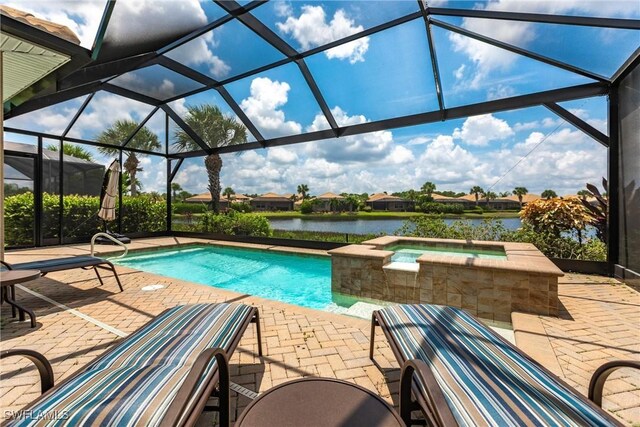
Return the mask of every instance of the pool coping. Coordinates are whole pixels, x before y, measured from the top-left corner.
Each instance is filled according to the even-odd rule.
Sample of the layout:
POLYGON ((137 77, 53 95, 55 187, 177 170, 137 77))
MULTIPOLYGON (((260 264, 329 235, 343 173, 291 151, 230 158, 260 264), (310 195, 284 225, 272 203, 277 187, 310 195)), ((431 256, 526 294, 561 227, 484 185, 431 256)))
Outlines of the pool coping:
POLYGON ((392 256, 394 252, 387 250, 387 246, 420 242, 443 247, 452 246, 471 246, 489 248, 499 248, 505 251, 507 260, 495 259, 469 258, 462 256, 427 254, 423 254, 416 259, 416 263, 423 264, 450 266, 460 266, 472 268, 482 268, 494 270, 522 272, 523 273, 563 277, 564 273, 532 244, 515 242, 504 242, 473 240, 425 238, 398 236, 384 236, 365 241, 360 244, 342 247, 328 251, 330 255, 344 255, 363 258, 383 258, 392 256))

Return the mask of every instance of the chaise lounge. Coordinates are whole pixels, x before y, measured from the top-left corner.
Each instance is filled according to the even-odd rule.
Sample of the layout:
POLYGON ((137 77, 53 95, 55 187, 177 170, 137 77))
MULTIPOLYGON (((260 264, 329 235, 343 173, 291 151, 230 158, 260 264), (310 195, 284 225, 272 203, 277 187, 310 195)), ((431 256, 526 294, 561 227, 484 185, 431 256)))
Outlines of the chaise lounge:
POLYGON ((97 269, 104 269, 112 272, 121 291, 124 291, 118 275, 113 264, 106 259, 97 257, 90 255, 82 255, 80 256, 67 257, 12 264, 2 261, 0 263, 10 270, 39 270, 42 276, 52 272, 81 268, 85 270, 92 269, 94 270, 99 280, 101 285, 105 285, 97 269))
POLYGON ((204 409, 219 409, 221 426, 229 426, 229 376, 227 358, 232 355, 248 325, 255 322, 258 342, 258 354, 262 355, 259 315, 257 308, 241 304, 220 303, 177 306, 167 310, 54 388, 51 368, 45 357, 31 350, 8 350, 0 353, 0 358, 21 355, 33 361, 41 375, 43 395, 23 410, 20 417, 8 422, 12 426, 31 426, 50 421, 46 417, 57 416, 56 425, 180 426, 193 426, 204 409), (207 406, 207 401, 213 395, 220 397, 217 407, 207 406))
POLYGON ((375 326, 381 327, 399 364, 402 368, 400 398, 401 415, 407 426, 421 421, 411 419, 411 411, 420 410, 429 424, 434 426, 523 425, 578 425, 601 426, 621 425, 593 402, 601 404, 602 389, 607 376, 618 367, 640 367, 640 362, 632 361, 611 362, 596 371, 592 379, 589 394, 590 402, 557 377, 463 310, 451 307, 435 305, 395 305, 374 312, 372 317, 370 357, 373 361, 375 326))

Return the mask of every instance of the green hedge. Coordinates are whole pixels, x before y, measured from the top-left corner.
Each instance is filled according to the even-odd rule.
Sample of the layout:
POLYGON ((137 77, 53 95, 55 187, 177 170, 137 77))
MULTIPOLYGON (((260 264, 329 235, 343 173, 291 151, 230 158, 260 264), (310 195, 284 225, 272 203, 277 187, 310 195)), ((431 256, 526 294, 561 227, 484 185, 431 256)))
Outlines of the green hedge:
POLYGON ((426 202, 419 205, 419 211, 426 213, 445 214, 460 214, 464 213, 464 209, 463 205, 458 203, 454 204, 448 204, 433 202, 426 202))
POLYGON ((196 224, 182 224, 174 225, 173 229, 177 231, 186 231, 245 236, 271 237, 272 233, 268 220, 265 216, 256 214, 244 214, 231 210, 225 214, 216 214, 212 212, 208 212, 198 217, 196 224))
MULTIPOLYGON (((68 238, 78 238, 89 237, 103 229, 102 221, 97 215, 100 206, 99 197, 93 196, 65 195, 63 199, 63 237, 68 238)), ((136 232, 150 232, 166 230, 166 202, 144 194, 135 197, 123 196, 123 232, 127 233, 136 232)), ((33 245, 34 227, 34 193, 24 193, 7 197, 5 201, 5 241, 7 246, 33 245)), ((42 229, 44 238, 59 238, 59 195, 43 193, 43 206, 42 229)))

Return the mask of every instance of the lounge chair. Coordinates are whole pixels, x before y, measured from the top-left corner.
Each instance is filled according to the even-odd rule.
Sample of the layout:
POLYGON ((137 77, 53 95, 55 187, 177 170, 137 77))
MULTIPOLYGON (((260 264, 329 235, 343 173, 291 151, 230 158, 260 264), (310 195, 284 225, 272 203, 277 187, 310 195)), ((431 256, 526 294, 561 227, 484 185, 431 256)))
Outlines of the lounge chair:
POLYGON ((92 269, 94 270, 99 280, 101 285, 105 285, 97 269, 104 269, 112 272, 121 291, 124 291, 118 275, 113 264, 106 259, 88 255, 81 256, 77 256, 51 259, 13 264, 0 261, 7 269, 14 270, 39 270, 43 276, 51 272, 81 268, 85 270, 92 269))
MULTIPOLYGON (((240 304, 219 303, 178 306, 167 310, 64 381, 49 390, 19 413, 23 416, 8 423, 12 426, 38 425, 39 417, 58 415, 57 425, 180 426, 193 426, 205 408, 219 410, 221 426, 229 426, 229 375, 227 361, 237 346, 249 323, 256 323, 259 355, 262 355, 258 308, 240 304), (218 407, 207 407, 207 400, 213 395, 219 395, 218 407)), ((0 353, 0 358, 23 354, 35 363, 45 384, 53 384, 50 367, 42 355, 26 350, 8 350, 0 353)))
MULTIPOLYGON (((407 426, 420 421, 411 419, 411 411, 420 410, 428 422, 435 426, 480 425, 577 425, 604 426, 621 424, 595 404, 582 396, 557 377, 463 310, 451 307, 435 305, 394 305, 374 312, 372 317, 370 357, 373 361, 375 326, 381 327, 402 370, 400 390, 400 413, 407 426)), ((592 380, 589 397, 601 404, 602 388, 607 376, 618 367, 627 366, 640 368, 640 362, 624 361, 609 363, 597 371, 592 380)))

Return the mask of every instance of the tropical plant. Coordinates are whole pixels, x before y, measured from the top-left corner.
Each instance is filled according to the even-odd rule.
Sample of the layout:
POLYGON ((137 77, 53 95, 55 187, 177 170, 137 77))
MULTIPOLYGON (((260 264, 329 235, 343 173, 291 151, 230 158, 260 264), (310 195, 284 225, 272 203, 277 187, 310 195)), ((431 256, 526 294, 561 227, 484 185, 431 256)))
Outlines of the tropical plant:
MULTIPOLYGON (((69 143, 64 142, 62 150, 64 155, 65 155, 89 161, 93 161, 93 156, 88 150, 81 146, 69 143)), ((45 148, 51 151, 59 151, 59 145, 51 144, 45 148)))
POLYGON ((475 196, 475 201, 477 207, 480 195, 485 193, 484 189, 482 187, 478 186, 473 186, 470 190, 469 194, 474 194, 475 196))
POLYGON ((228 202, 230 203, 231 202, 231 198, 234 194, 235 196, 235 191, 230 187, 226 187, 223 191, 222 195, 226 197, 228 202))
POLYGON ((502 198, 504 197, 508 197, 511 193, 507 191, 505 191, 498 193, 500 195, 498 196, 502 198))
POLYGON ((591 196, 591 192, 589 190, 581 189, 583 190, 579 190, 576 194, 579 196, 583 197, 587 197, 591 196))
POLYGON ((564 232, 576 232, 580 242, 582 237, 582 232, 592 220, 590 213, 582 203, 580 199, 576 197, 565 198, 539 199, 529 203, 523 209, 520 214, 521 219, 524 224, 531 227, 535 232, 542 233, 548 233, 558 237, 564 232))
POLYGON ((308 196, 309 188, 307 184, 301 184, 297 186, 297 193, 302 195, 302 199, 304 200, 308 198, 308 196))
POLYGON ((549 199, 558 197, 556 192, 555 191, 550 189, 546 189, 541 193, 541 197, 544 199, 549 199))
POLYGON ((491 191, 486 191, 488 192, 483 193, 483 199, 484 197, 487 203, 487 206, 489 206, 489 202, 496 199, 498 197, 496 193, 491 191))
POLYGON ((524 187, 515 187, 514 191, 513 189, 513 194, 517 196, 519 202, 520 208, 522 208, 524 195, 528 194, 528 190, 524 187))
MULTIPOLYGON (((109 155, 118 154, 120 146, 134 133, 139 126, 138 123, 132 120, 125 119, 115 121, 110 127, 98 135, 97 142, 108 145, 97 148, 101 153, 109 155)), ((127 147, 141 150, 152 151, 161 147, 158 136, 145 126, 138 130, 128 143, 127 147)), ((123 166, 131 178, 130 192, 131 196, 137 196, 136 179, 136 174, 143 169, 139 167, 140 162, 137 156, 144 156, 129 150, 123 166)))
POLYGON ((313 208, 314 204, 313 201, 309 200, 303 200, 300 206, 300 212, 303 214, 309 214, 313 212, 313 208))
MULTIPOLYGON (((197 134, 208 147, 214 148, 245 143, 247 139, 247 129, 233 117, 225 115, 217 106, 208 104, 187 106, 186 124, 197 134)), ((209 153, 204 160, 208 176, 208 189, 211 195, 211 207, 215 214, 220 212, 220 172, 223 164, 220 155, 216 153, 209 153)), ((174 147, 179 151, 196 151, 202 148, 182 129, 177 129, 175 133, 175 140, 174 147)))
MULTIPOLYGON (((609 207, 609 201, 607 197, 601 193, 595 185, 587 183, 586 185, 589 196, 595 199, 594 203, 589 202, 586 198, 579 198, 585 208, 589 211, 592 218, 590 223, 596 228, 596 235, 602 242, 607 243, 608 239, 607 227, 607 223, 609 207)), ((603 177, 602 183, 605 194, 608 189, 608 181, 603 177)))
POLYGON ((421 191, 429 197, 431 197, 433 192, 436 190, 436 185, 429 181, 424 183, 421 187, 421 191))
POLYGON ((136 196, 138 193, 142 192, 143 187, 141 181, 136 178, 132 178, 129 172, 122 172, 122 184, 123 188, 129 188, 129 192, 125 190, 125 192, 132 196, 136 196))

